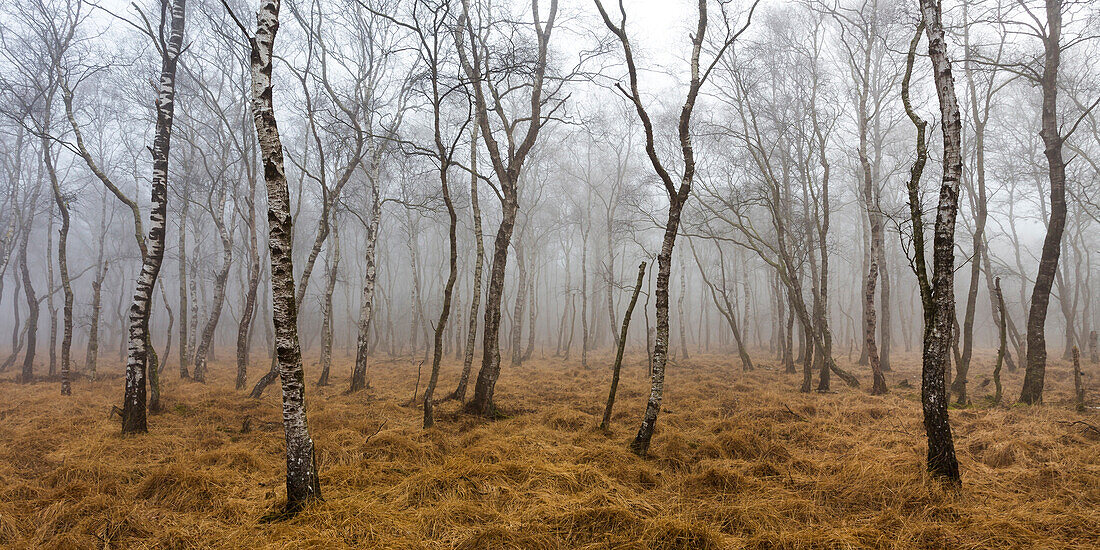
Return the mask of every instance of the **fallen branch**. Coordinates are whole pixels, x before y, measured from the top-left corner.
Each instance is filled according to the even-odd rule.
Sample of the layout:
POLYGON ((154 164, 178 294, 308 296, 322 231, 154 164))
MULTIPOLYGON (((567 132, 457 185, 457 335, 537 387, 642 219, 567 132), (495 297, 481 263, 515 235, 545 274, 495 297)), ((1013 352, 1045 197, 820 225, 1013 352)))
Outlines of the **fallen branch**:
POLYGON ((787 412, 800 421, 807 422, 809 421, 803 416, 795 412, 787 404, 783 404, 787 412))
POLYGON ((378 434, 384 427, 388 422, 388 418, 382 422, 374 432, 365 438, 364 443, 365 445, 372 438, 378 434))
POLYGON ((1059 423, 1071 427, 1075 425, 1079 425, 1083 426, 1084 431, 1088 432, 1090 431, 1100 435, 1100 428, 1090 423, 1079 420, 1074 421, 1056 421, 1059 423))

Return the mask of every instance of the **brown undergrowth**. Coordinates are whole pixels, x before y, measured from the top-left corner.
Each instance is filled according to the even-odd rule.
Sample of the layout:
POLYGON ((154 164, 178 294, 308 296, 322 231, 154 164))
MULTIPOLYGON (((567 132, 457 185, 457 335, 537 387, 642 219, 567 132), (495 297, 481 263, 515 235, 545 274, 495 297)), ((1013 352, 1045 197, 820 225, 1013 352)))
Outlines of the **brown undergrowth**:
MULTIPOLYGON (((866 388, 807 395, 796 392, 801 376, 783 374, 761 356, 762 369, 742 374, 735 356, 710 355, 670 364, 665 404, 650 458, 637 458, 627 450, 649 391, 643 356, 628 357, 610 432, 596 429, 608 386, 610 357, 601 357, 590 371, 556 358, 536 359, 519 368, 505 367, 498 386, 498 403, 508 417, 492 422, 461 414, 455 401, 438 406, 436 429, 420 430, 420 410, 406 405, 416 380, 416 364, 406 360, 378 360, 370 366, 373 389, 354 395, 342 394, 351 368, 347 357, 333 367, 333 387, 307 387, 309 424, 317 445, 324 500, 289 521, 267 524, 258 521, 284 495, 279 390, 275 385, 260 402, 233 391, 232 366, 215 361, 205 385, 177 380, 171 365, 165 372, 165 412, 150 417, 150 434, 125 438, 108 413, 123 391, 118 366, 100 381, 77 380, 72 398, 62 398, 53 381, 24 386, 0 380, 0 546, 8 548, 445 548, 473 549, 940 548, 1100 548, 1100 435, 1076 420, 1097 426, 1095 366, 1088 366, 1092 412, 1071 411, 1072 374, 1063 363, 1049 367, 1046 406, 990 408, 991 384, 981 387, 992 356, 985 354, 974 361, 973 406, 951 411, 964 485, 959 493, 944 491, 925 477, 917 357, 896 358, 889 396, 871 397, 866 388)), ((440 395, 451 389, 459 365, 449 362, 442 377, 440 395)), ((1018 394, 1021 373, 1005 373, 1006 397, 1018 394)), ((868 385, 867 368, 851 366, 868 385)))

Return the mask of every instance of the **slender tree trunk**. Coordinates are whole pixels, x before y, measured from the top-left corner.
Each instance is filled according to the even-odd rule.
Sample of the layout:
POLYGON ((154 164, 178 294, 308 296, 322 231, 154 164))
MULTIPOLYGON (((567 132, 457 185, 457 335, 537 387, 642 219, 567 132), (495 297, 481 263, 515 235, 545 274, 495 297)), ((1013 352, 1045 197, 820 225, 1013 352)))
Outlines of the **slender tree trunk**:
POLYGON ((1089 333, 1089 339, 1088 343, 1090 360, 1090 364, 1095 364, 1100 363, 1100 345, 1098 345, 1098 334, 1096 330, 1094 330, 1089 333))
POLYGON ((1000 283, 1000 277, 995 279, 994 287, 995 293, 994 299, 997 314, 997 319, 999 342, 998 353, 993 374, 993 378, 995 385, 995 390, 994 405, 1000 405, 1002 399, 1003 391, 1001 379, 1001 370, 1003 362, 1007 352, 1006 323, 1006 318, 1007 314, 1004 305, 1004 301, 1000 283))
POLYGON ((569 329, 569 335, 566 341, 565 348, 563 354, 563 360, 568 361, 570 354, 575 333, 576 317, 576 298, 575 293, 570 292, 569 308, 570 312, 568 325, 569 329))
POLYGON ((586 217, 584 222, 585 226, 582 232, 581 286, 581 321, 582 331, 581 354, 581 363, 583 368, 588 369, 587 354, 589 343, 588 308, 588 286, 587 267, 588 237, 590 221, 589 211, 586 207, 586 217))
POLYGON ((211 209, 216 227, 219 234, 223 249, 222 264, 214 279, 214 291, 212 308, 204 327, 196 354, 196 360, 193 372, 195 381, 205 383, 207 364, 211 357, 215 334, 225 299, 225 290, 231 266, 232 256, 232 244, 231 235, 222 218, 219 210, 225 198, 224 189, 219 195, 217 202, 211 209))
POLYGON ((861 132, 861 149, 860 160, 863 170, 863 198, 866 206, 870 228, 869 250, 867 258, 868 270, 865 278, 863 302, 864 332, 864 348, 872 370, 873 378, 872 395, 880 395, 888 392, 882 370, 876 338, 877 312, 875 306, 875 295, 880 269, 880 259, 883 255, 881 249, 884 240, 881 214, 877 209, 871 166, 866 155, 866 132, 861 132))
POLYGON ((645 456, 648 451, 663 398, 665 370, 667 359, 669 328, 669 300, 668 287, 671 269, 672 254, 679 225, 683 202, 672 195, 661 250, 658 256, 658 271, 656 291, 656 336, 652 354, 653 360, 651 379, 651 388, 641 425, 631 445, 631 449, 636 455, 645 456))
POLYGON ((1077 346, 1072 347, 1071 354, 1074 378, 1075 394, 1075 407, 1078 412, 1086 412, 1085 395, 1085 390, 1082 378, 1082 372, 1080 364, 1080 353, 1077 346))
POLYGON ((167 341, 164 353, 165 360, 161 364, 158 370, 158 377, 163 371, 169 361, 173 340, 172 330, 174 327, 174 313, 170 305, 164 288, 161 285, 160 289, 162 298, 168 318, 168 325, 165 332, 167 341))
POLYGON ((613 228, 613 212, 609 212, 605 229, 606 235, 607 256, 606 273, 606 298, 609 322, 609 330, 612 335, 614 345, 617 349, 619 345, 616 329, 617 321, 614 308, 614 295, 616 283, 615 279, 614 262, 614 254, 612 234, 613 228))
POLYGON ((145 240, 147 251, 143 258, 141 271, 136 281, 134 295, 129 314, 129 333, 122 429, 122 433, 142 433, 147 431, 146 418, 146 371, 150 355, 148 329, 154 287, 162 264, 165 242, 169 152, 175 105, 175 78, 177 61, 181 51, 184 31, 185 0, 175 0, 162 16, 171 19, 166 47, 162 55, 161 75, 156 103, 157 121, 152 150, 153 168, 149 233, 145 240))
MULTIPOLYGON (((70 371, 71 367, 70 362, 72 342, 73 322, 73 309, 74 295, 68 269, 68 259, 67 244, 70 225, 70 216, 69 209, 60 187, 50 148, 50 142, 48 138, 42 137, 42 144, 44 160, 51 183, 53 194, 61 219, 58 244, 58 264, 64 296, 63 315, 63 332, 61 348, 61 395, 71 395, 70 371)), ((46 291, 51 292, 52 288, 46 291)))
POLYGON ((193 362, 195 358, 198 340, 197 336, 198 332, 198 325, 200 317, 199 312, 199 305, 201 298, 197 289, 198 272, 197 265, 198 261, 192 258, 190 267, 191 271, 189 279, 190 293, 190 326, 188 330, 189 337, 187 348, 187 356, 189 362, 193 362))
POLYGON ((376 250, 381 213, 381 204, 380 191, 376 182, 372 179, 372 206, 371 213, 372 217, 366 231, 366 241, 364 247, 365 269, 364 283, 359 313, 356 357, 349 389, 349 393, 358 391, 369 387, 366 377, 367 365, 369 353, 371 323, 374 311, 376 272, 376 250))
MULTIPOLYGON (((413 307, 413 311, 409 331, 411 342, 410 354, 415 356, 418 345, 418 336, 420 327, 424 318, 421 296, 421 285, 418 264, 418 249, 416 245, 419 228, 415 226, 409 213, 408 227, 409 233, 406 245, 409 253, 411 278, 412 284, 410 288, 411 292, 410 301, 413 307)), ((425 341, 425 350, 431 344, 425 341)))
POLYGON ((181 205, 178 240, 179 252, 179 293, 180 303, 179 307, 180 313, 179 340, 179 372, 181 380, 190 378, 188 369, 190 356, 189 351, 190 340, 188 320, 187 261, 186 234, 187 217, 190 201, 185 199, 181 205))
POLYGON ((864 301, 865 315, 867 321, 865 339, 865 344, 873 376, 872 395, 882 395, 888 391, 881 366, 878 348, 875 341, 876 311, 873 305, 879 268, 877 255, 878 249, 872 236, 872 251, 867 279, 867 294, 864 301))
MULTIPOLYGON (((11 353, 0 366, 0 372, 4 372, 14 364, 24 344, 24 340, 23 336, 26 331, 26 326, 20 323, 21 319, 21 311, 19 307, 19 295, 22 289, 22 277, 15 276, 15 285, 13 289, 13 321, 11 353)), ((19 227, 14 238, 13 248, 16 246, 23 230, 22 227, 19 227)), ((16 262, 18 265, 18 253, 16 253, 16 262)))
MULTIPOLYGON (((961 120, 941 16, 941 5, 935 0, 920 0, 921 7, 939 101, 943 142, 943 173, 935 224, 933 248, 933 266, 927 300, 922 373, 922 401, 928 444, 927 467, 932 476, 955 485, 961 483, 948 416, 946 388, 944 382, 945 368, 950 358, 951 328, 954 317, 954 241, 958 202, 958 193, 962 171, 961 146, 961 120)), ((923 256, 923 249, 914 249, 923 256)), ((919 267, 924 269, 923 260, 919 267)))
POLYGON ((20 383, 32 383, 34 378, 34 360, 36 355, 37 333, 40 309, 36 293, 34 289, 27 264, 27 252, 34 216, 32 209, 24 235, 18 258, 24 293, 28 310, 28 316, 26 322, 26 342, 24 359, 20 379, 20 383))
POLYGON ((520 366, 523 360, 522 339, 524 330, 523 315, 527 305, 528 285, 528 277, 522 237, 515 242, 517 272, 518 274, 517 289, 514 308, 511 336, 511 366, 516 367, 520 366))
MULTIPOLYGON (((435 328, 433 357, 431 374, 423 396, 423 426, 426 430, 434 425, 433 408, 434 393, 438 380, 443 351, 443 335, 448 323, 454 289, 458 274, 457 255, 457 214, 450 193, 448 181, 449 157, 442 140, 440 124, 438 81, 437 76, 432 82, 435 93, 434 123, 437 152, 440 164, 440 179, 441 193, 448 213, 448 245, 449 249, 448 268, 448 276, 443 293, 443 302, 438 322, 435 328)), ((433 65, 433 75, 435 70, 433 65)))
POLYGON ((611 418, 615 399, 620 378, 621 368, 632 311, 636 305, 645 274, 646 262, 642 261, 640 265, 635 287, 630 301, 624 316, 622 327, 617 343, 616 358, 613 367, 612 380, 608 398, 600 426, 600 430, 608 430, 611 418))
POLYGON ((54 215, 53 208, 57 203, 51 205, 48 215, 46 231, 47 230, 46 270, 47 276, 46 290, 47 308, 49 315, 48 322, 49 328, 48 351, 48 372, 47 376, 51 378, 57 374, 57 309, 52 290, 55 288, 53 242, 53 219, 54 215))
POLYGON ((283 394, 283 417, 286 447, 286 486, 287 494, 286 513, 294 514, 309 502, 321 498, 313 441, 309 435, 305 405, 304 373, 298 338, 292 247, 293 243, 293 223, 290 213, 290 198, 283 165, 283 151, 274 111, 271 76, 274 40, 279 26, 280 0, 262 0, 257 14, 257 31, 251 40, 252 110, 263 161, 268 197, 269 247, 276 353, 283 394))
POLYGON ((1043 39, 1045 52, 1043 72, 1040 82, 1042 93, 1042 119, 1040 135, 1044 143, 1050 182, 1050 216, 1031 299, 1031 304, 1027 324, 1027 358, 1025 376, 1020 400, 1027 404, 1039 404, 1042 400, 1047 355, 1045 332, 1046 319, 1052 284, 1057 271, 1067 211, 1065 192, 1066 171, 1062 151, 1063 137, 1060 133, 1057 108, 1058 74, 1061 49, 1060 41, 1062 0, 1046 0, 1047 27, 1043 39))
MULTIPOLYGON (((247 382, 247 371, 250 361, 251 338, 253 321, 256 310, 258 290, 260 281, 261 269, 257 235, 256 200, 256 183, 250 168, 248 204, 248 216, 246 221, 248 228, 248 252, 249 256, 247 288, 237 333, 236 352, 237 373, 235 383, 235 387, 238 391, 244 389, 247 382)), ((181 375, 186 374, 186 369, 181 369, 181 375)), ((185 333, 181 330, 181 335, 185 333)))
POLYGON ((486 416, 496 416, 498 412, 493 402, 493 396, 500 369, 499 335, 505 270, 507 262, 508 250, 513 231, 518 208, 517 199, 513 189, 502 197, 502 220, 497 232, 494 243, 493 261, 490 269, 489 288, 486 298, 486 308, 484 324, 483 353, 482 364, 475 386, 474 396, 468 406, 471 411, 486 416))
POLYGON ((682 360, 689 360, 689 355, 687 346, 687 342, 684 311, 684 301, 686 293, 686 286, 685 267, 681 259, 680 280, 680 289, 677 302, 678 314, 678 324, 680 344, 682 360))
MULTIPOLYGON (((968 373, 973 353, 974 341, 974 324, 979 281, 983 259, 986 254, 984 249, 985 239, 984 233, 988 212, 985 184, 984 149, 985 125, 988 119, 988 115, 983 119, 978 104, 978 90, 975 84, 969 56, 964 62, 964 69, 969 90, 971 114, 974 127, 975 175, 976 186, 967 185, 975 215, 970 279, 962 327, 962 349, 957 366, 956 375, 951 388, 958 404, 965 405, 969 402, 967 391, 968 373)), ((964 47, 969 48, 969 26, 964 25, 964 47)), ((968 6, 964 5, 963 19, 967 19, 967 11, 968 6)))
MULTIPOLYGON (((536 274, 533 274, 528 277, 529 281, 529 286, 527 294, 528 298, 528 335, 527 344, 522 356, 522 361, 526 361, 532 357, 534 349, 536 337, 537 305, 536 274)), ((531 261, 533 267, 535 261, 531 261)))
POLYGON ((332 360, 333 338, 334 334, 333 296, 337 278, 340 258, 339 225, 335 222, 332 228, 333 242, 326 258, 328 280, 325 293, 323 297, 323 305, 322 334, 320 358, 321 373, 317 385, 322 386, 328 386, 332 360))
MULTIPOLYGON (((790 300, 788 296, 786 307, 787 315, 786 314, 785 332, 783 341, 782 356, 782 360, 785 372, 791 374, 796 374, 796 370, 794 358, 794 329, 795 315, 790 305, 790 300)), ((809 393, 812 383, 812 374, 810 380, 804 380, 805 392, 809 393)), ((782 294, 787 294, 788 291, 782 294)))
POLYGON ((477 136, 478 126, 474 125, 472 130, 470 163, 471 167, 470 189, 473 230, 476 248, 476 252, 472 293, 462 372, 457 386, 451 397, 464 402, 467 391, 469 379, 474 357, 474 350, 478 323, 477 316, 480 306, 485 249, 482 233, 482 223, 478 197, 476 168, 477 164, 477 136))

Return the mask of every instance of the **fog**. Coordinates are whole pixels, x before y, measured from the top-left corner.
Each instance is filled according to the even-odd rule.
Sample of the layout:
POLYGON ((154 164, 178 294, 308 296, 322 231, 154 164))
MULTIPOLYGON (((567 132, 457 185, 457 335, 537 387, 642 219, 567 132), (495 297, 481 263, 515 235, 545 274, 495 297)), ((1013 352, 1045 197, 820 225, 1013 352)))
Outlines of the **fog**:
MULTIPOLYGON (((492 416, 497 374, 544 357, 605 369, 625 329, 625 352, 644 354, 653 389, 633 451, 645 455, 661 403, 665 365, 712 353, 727 357, 730 372, 768 367, 791 373, 791 390, 831 392, 851 379, 880 394, 897 357, 921 358, 926 417, 931 472, 959 479, 936 453, 937 427, 927 408, 969 403, 967 383, 993 370, 974 350, 997 351, 1009 370, 1026 370, 1025 388, 1005 387, 1004 401, 1038 402, 1047 361, 1069 361, 1076 346, 1095 362, 1100 306, 1092 293, 1100 223, 1100 46, 1094 38, 1099 6, 1086 2, 884 0, 717 2, 454 2, 425 0, 265 1, 257 31, 256 2, 195 0, 135 3, 37 0, 0 4, 0 376, 81 388, 82 381, 125 372, 124 430, 145 431, 146 386, 160 400, 165 379, 234 386, 242 399, 269 391, 308 399, 318 384, 358 391, 391 365, 423 364, 425 425, 431 425, 432 395, 471 398, 468 410, 492 416), (440 361, 463 364, 461 382, 439 375, 440 361), (273 5, 279 28, 267 36, 262 22, 273 5), (270 199, 285 175, 287 204, 270 199), (304 372, 304 386, 287 386, 289 373, 304 372), (274 64, 265 96, 263 61, 274 64), (351 379, 330 370, 354 363, 351 379)), ((288 453, 310 438, 287 427, 288 453)))

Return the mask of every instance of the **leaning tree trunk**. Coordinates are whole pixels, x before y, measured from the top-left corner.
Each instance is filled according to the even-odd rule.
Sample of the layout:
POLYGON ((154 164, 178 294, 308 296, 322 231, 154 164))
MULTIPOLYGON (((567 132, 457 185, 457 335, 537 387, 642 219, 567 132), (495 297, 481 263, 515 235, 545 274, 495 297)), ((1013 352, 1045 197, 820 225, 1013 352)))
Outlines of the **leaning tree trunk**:
POLYGON ((251 38, 252 110, 261 151, 268 197, 269 247, 276 354, 283 395, 283 418, 286 447, 286 485, 287 495, 286 512, 293 515, 310 501, 321 498, 314 447, 308 428, 305 404, 304 374, 298 337, 293 262, 293 222, 290 210, 290 197, 283 164, 283 150, 276 121, 272 96, 273 44, 279 25, 280 0, 262 0, 257 15, 257 28, 255 36, 251 38))
POLYGON ((607 430, 609 427, 618 385, 631 315, 637 301, 643 281, 647 264, 643 260, 640 264, 635 287, 631 299, 625 312, 621 331, 617 340, 617 348, 609 394, 600 426, 600 430, 607 430))
POLYGON ((169 151, 175 104, 175 78, 177 62, 181 51, 184 31, 185 0, 175 0, 162 16, 171 18, 169 35, 162 56, 161 78, 158 84, 156 104, 157 122, 152 148, 153 166, 149 235, 145 238, 147 253, 143 258, 141 271, 136 280, 134 295, 129 312, 129 333, 122 429, 123 434, 146 432, 146 371, 150 356, 148 328, 154 289, 162 263, 165 245, 169 151))
MULTIPOLYGON (((952 484, 961 483, 947 409, 947 398, 944 375, 950 359, 954 313, 954 241, 959 189, 962 172, 961 145, 961 120, 941 16, 941 8, 938 0, 920 0, 940 108, 943 149, 943 173, 934 229, 933 264, 926 308, 926 322, 924 338, 922 374, 922 401, 925 427, 928 441, 927 466, 931 475, 952 484)), ((914 254, 923 254, 923 249, 914 248, 914 254)))
POLYGON ((1044 153, 1047 159, 1050 184, 1050 217, 1032 295, 1027 327, 1026 371, 1020 401, 1029 404, 1039 404, 1042 399, 1047 355, 1045 333, 1046 319, 1052 284, 1057 271, 1067 211, 1065 192, 1066 166, 1062 154, 1063 137, 1058 126, 1057 111, 1058 71, 1060 60, 1061 0, 1046 0, 1047 32, 1044 38, 1045 58, 1043 73, 1040 81, 1042 92, 1042 118, 1040 135, 1045 145, 1044 153))
POLYGON ((518 210, 517 198, 514 185, 505 186, 506 193, 502 197, 502 218, 494 242, 493 260, 491 266, 484 321, 483 352, 482 365, 477 378, 474 395, 468 407, 473 412, 486 416, 495 416, 497 412, 493 399, 495 385, 500 373, 500 351, 499 347, 501 314, 505 270, 507 265, 508 251, 518 210))

